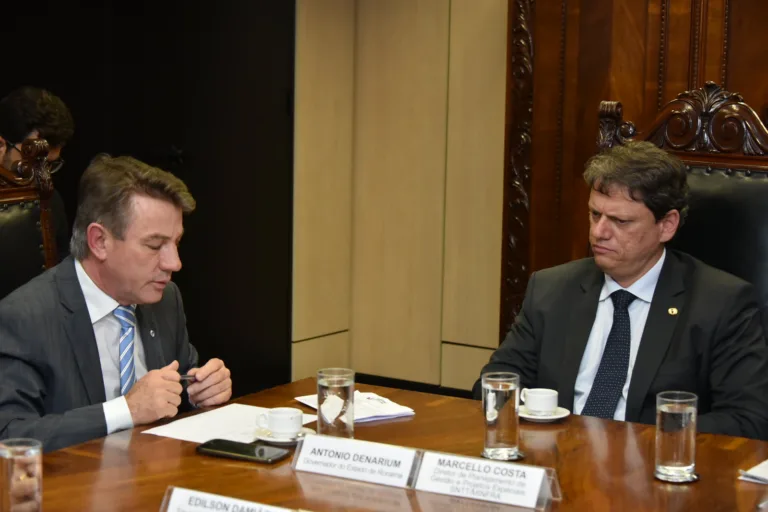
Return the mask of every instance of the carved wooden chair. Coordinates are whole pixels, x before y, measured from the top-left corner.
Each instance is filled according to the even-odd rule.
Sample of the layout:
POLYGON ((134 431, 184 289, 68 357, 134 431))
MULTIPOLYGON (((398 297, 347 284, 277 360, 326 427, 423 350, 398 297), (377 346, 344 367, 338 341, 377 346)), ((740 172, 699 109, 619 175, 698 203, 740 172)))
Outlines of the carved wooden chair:
POLYGON ((726 91, 714 83, 708 81, 703 88, 682 93, 665 106, 646 130, 638 132, 634 124, 623 119, 621 102, 601 102, 599 115, 600 125, 598 145, 601 150, 632 140, 648 140, 679 157, 687 166, 690 191, 690 208, 688 218, 670 245, 688 253, 715 267, 726 271, 754 284, 763 305, 768 305, 768 131, 756 113, 739 94, 726 91))
POLYGON ((50 172, 50 166, 46 159, 49 149, 48 143, 43 139, 31 140, 25 140, 22 146, 22 160, 14 162, 13 169, 0 168, 0 299, 35 276, 58 263, 57 253, 50 201, 54 190, 50 172))

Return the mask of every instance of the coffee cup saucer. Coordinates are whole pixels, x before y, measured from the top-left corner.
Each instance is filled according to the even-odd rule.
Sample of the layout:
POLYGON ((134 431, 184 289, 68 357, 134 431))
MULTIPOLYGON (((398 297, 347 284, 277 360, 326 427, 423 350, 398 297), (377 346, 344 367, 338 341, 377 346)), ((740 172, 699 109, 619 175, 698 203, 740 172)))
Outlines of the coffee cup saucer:
POLYGON ((265 428, 258 427, 256 430, 256 439, 270 444, 282 446, 292 446, 297 444, 300 439, 307 435, 315 434, 315 430, 305 427, 301 428, 296 436, 288 438, 282 437, 274 437, 271 431, 265 428))
POLYGON ((560 420, 570 415, 570 411, 562 407, 557 407, 553 413, 548 415, 534 415, 530 413, 525 405, 520 405, 519 410, 519 416, 527 421, 539 423, 547 423, 560 420))

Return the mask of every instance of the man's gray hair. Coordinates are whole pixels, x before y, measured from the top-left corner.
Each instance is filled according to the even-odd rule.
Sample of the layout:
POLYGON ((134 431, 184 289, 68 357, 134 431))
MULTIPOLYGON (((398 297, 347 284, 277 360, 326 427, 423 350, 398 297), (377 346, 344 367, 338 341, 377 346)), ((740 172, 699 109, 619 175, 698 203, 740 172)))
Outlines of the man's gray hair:
POLYGON ((132 199, 134 195, 142 195, 168 201, 180 208, 185 215, 194 211, 196 203, 183 181, 172 174, 128 156, 114 157, 103 154, 94 158, 82 176, 79 187, 78 205, 70 245, 70 251, 75 258, 82 261, 90 252, 87 239, 87 228, 92 223, 99 223, 112 233, 117 239, 122 239, 130 220, 132 199))

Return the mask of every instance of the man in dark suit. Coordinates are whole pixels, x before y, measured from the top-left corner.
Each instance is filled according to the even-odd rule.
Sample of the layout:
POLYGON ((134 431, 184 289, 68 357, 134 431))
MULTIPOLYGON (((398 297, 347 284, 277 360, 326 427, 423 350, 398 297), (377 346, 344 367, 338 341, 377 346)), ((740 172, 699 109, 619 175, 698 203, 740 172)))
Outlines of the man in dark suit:
POLYGON ((213 359, 199 369, 196 349, 189 343, 183 306, 178 288, 170 280, 172 273, 181 269, 177 247, 183 232, 182 215, 193 211, 195 203, 183 182, 171 174, 128 157, 111 158, 105 155, 95 158, 81 179, 78 208, 71 243, 71 256, 0 301, 0 438, 29 437, 41 440, 46 452, 175 415, 186 400, 199 407, 220 404, 231 398, 231 374, 220 359, 213 359), (180 372, 193 376, 183 397, 180 372))
MULTIPOLYGON (((751 284, 713 268, 684 253, 664 248, 684 219, 687 209, 686 169, 679 160, 650 143, 638 142, 615 148, 595 157, 586 165, 585 178, 589 186, 590 241, 594 256, 531 274, 522 309, 508 335, 481 372, 510 371, 519 374, 522 387, 550 388, 559 391, 559 405, 580 414, 654 424, 657 393, 674 389, 698 394, 698 431, 768 439, 768 351, 760 313, 751 284)), ((476 398, 481 395, 481 380, 473 387, 476 398)))

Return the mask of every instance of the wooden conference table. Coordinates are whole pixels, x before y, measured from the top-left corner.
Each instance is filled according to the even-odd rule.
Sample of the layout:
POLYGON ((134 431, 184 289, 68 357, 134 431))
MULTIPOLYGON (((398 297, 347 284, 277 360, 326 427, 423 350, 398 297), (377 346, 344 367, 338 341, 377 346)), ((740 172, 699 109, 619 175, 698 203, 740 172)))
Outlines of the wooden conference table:
MULTIPOLYGON (((290 458, 271 466, 196 455, 195 444, 141 433, 142 427, 44 455, 44 511, 75 510, 157 510, 169 484, 288 508, 314 510, 514 510, 492 504, 291 471, 290 458)), ((702 479, 697 483, 685 485, 666 484, 653 479, 655 427, 572 415, 556 424, 533 424, 521 420, 521 446, 526 455, 524 463, 557 468, 564 499, 550 509, 555 511, 650 510, 680 511, 695 510, 720 511, 752 511, 768 494, 768 487, 737 480, 737 469, 750 467, 768 458, 768 443, 726 436, 699 434, 697 440, 697 469, 702 479)), ((358 384, 358 390, 375 392, 414 409, 416 416, 355 426, 355 438, 477 457, 483 448, 483 419, 478 401, 358 384)), ((237 402, 268 407, 291 405, 310 411, 292 399, 315 391, 315 379, 307 379, 240 398, 237 402)))

